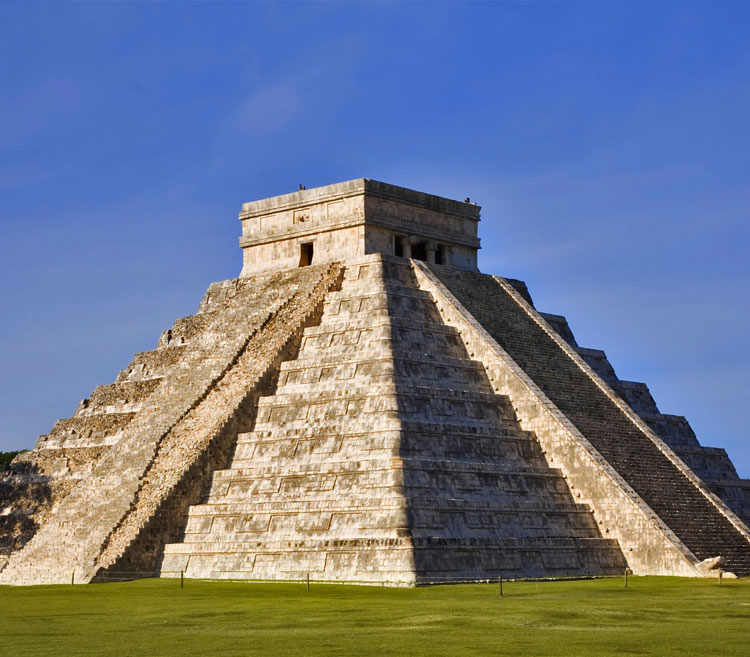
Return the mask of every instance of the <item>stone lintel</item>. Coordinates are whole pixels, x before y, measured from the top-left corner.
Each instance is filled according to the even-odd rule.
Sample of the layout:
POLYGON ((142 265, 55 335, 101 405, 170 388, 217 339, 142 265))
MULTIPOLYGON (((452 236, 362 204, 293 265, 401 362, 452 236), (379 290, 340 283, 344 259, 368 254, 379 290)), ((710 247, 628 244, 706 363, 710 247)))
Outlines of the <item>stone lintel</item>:
POLYGON ((481 207, 473 203, 462 202, 370 179, 361 178, 352 180, 267 198, 255 201, 243 203, 238 219, 243 220, 285 210, 302 207, 364 194, 436 211, 479 221, 481 207))
MULTIPOLYGON (((299 238, 346 228, 365 225, 376 226, 392 230, 398 233, 406 232, 403 227, 384 218, 368 218, 366 222, 362 219, 339 223, 325 227, 314 227, 307 230, 301 230, 294 233, 295 237, 299 238)), ((289 239, 289 234, 279 234, 261 238, 239 237, 239 244, 241 248, 261 245, 289 239)), ((436 240, 444 240, 445 236, 427 226, 419 226, 410 232, 419 237, 436 240)), ((452 242, 476 249, 480 248, 480 239, 456 235, 451 237, 452 242)))

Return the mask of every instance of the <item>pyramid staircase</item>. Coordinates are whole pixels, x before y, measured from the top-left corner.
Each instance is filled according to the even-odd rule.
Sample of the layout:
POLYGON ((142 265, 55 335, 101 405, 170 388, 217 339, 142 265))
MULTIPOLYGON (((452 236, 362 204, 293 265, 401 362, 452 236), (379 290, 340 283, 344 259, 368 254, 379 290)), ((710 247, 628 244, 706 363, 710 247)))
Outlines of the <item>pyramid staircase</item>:
POLYGON ((178 535, 180 522, 171 518, 184 514, 184 504, 203 491, 204 472, 225 463, 235 434, 224 435, 241 420, 248 400, 275 370, 275 362, 325 294, 336 275, 329 265, 262 275, 212 284, 195 315, 178 320, 171 329, 163 333, 155 350, 138 354, 112 385, 97 388, 70 419, 59 421, 48 435, 40 437, 35 449, 18 457, 0 481, 0 528, 7 543, 0 546, 0 584, 70 583, 72 574, 82 583, 111 566, 126 570, 153 571, 165 536, 178 535), (251 362, 243 369, 238 369, 243 357, 251 362))
POLYGON ((433 273, 461 305, 486 331, 593 448, 659 520, 698 561, 711 561, 720 555, 722 567, 738 575, 750 574, 750 530, 709 488, 618 394, 556 333, 534 309, 524 289, 518 290, 514 283, 488 275, 433 266, 433 273))
POLYGON ((190 507, 182 541, 165 546, 161 575, 262 580, 302 579, 402 584, 510 577, 595 575, 621 572, 626 562, 616 542, 602 537, 589 508, 575 502, 560 471, 549 466, 534 435, 521 429, 508 399, 495 394, 482 365, 468 354, 456 329, 443 323, 430 294, 419 289, 408 261, 375 255, 347 264, 342 288, 327 297, 320 324, 305 329, 297 358, 282 363, 275 394, 260 399, 254 428, 239 435, 229 469, 214 471, 205 502, 190 507))

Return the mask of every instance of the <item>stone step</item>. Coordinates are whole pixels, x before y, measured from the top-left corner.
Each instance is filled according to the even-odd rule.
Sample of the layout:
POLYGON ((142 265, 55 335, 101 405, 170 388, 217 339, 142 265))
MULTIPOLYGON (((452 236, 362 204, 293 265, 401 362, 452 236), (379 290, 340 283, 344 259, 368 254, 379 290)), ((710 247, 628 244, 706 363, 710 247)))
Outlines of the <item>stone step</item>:
POLYGON ((386 428, 385 421, 400 418, 416 421, 434 421, 445 417, 445 424, 492 427, 505 422, 515 425, 515 417, 513 411, 498 403, 493 395, 435 388, 412 388, 400 390, 398 396, 394 392, 382 389, 377 392, 353 388, 345 391, 335 391, 331 394, 322 394, 311 401, 310 396, 294 394, 260 398, 258 406, 257 421, 261 426, 270 423, 279 426, 283 429, 296 428, 300 422, 326 422, 337 417, 346 417, 350 423, 358 418, 363 423, 367 417, 369 423, 358 428, 386 428))
MULTIPOLYGON (((303 481, 301 477, 290 478, 287 485, 268 480, 250 480, 215 484, 204 504, 220 506, 246 502, 250 497, 258 504, 278 504, 279 496, 290 495, 299 503, 315 502, 335 496, 353 507, 369 503, 373 496, 378 496, 386 502, 396 505, 405 499, 411 500, 431 495, 427 486, 404 486, 402 479, 397 473, 375 473, 379 477, 341 477, 324 487, 325 478, 319 478, 316 485, 307 488, 300 485, 303 481)), ((444 499, 472 500, 477 503, 490 503, 505 506, 521 501, 530 503, 564 505, 570 504, 572 499, 569 491, 561 484, 561 480, 553 478, 526 478, 523 482, 525 486, 519 487, 519 481, 509 482, 507 489, 498 485, 488 486, 471 489, 463 487, 459 488, 444 481, 435 482, 445 485, 444 499)), ((283 512, 283 505, 278 509, 283 512)))
POLYGON ((199 307, 198 314, 240 305, 250 308, 254 305, 265 305, 277 299, 287 298, 300 290, 305 289, 327 270, 328 265, 318 265, 305 268, 261 273, 249 276, 212 283, 204 296, 199 307))
POLYGON ((415 458, 382 458, 372 458, 336 460, 330 458, 321 463, 309 462, 299 463, 299 459, 277 459, 272 463, 257 464, 251 459, 245 460, 233 459, 232 469, 215 470, 212 478, 213 482, 230 480, 234 481, 264 477, 332 474, 367 473, 401 468, 413 475, 418 471, 435 471, 448 476, 455 476, 462 473, 533 476, 561 476, 558 468, 534 468, 516 462, 459 460, 415 458))
POLYGON ((405 345, 394 345, 394 350, 386 355, 371 354, 367 353, 354 354, 348 358, 342 358, 338 355, 323 353, 312 358, 300 358, 283 362, 280 369, 281 373, 300 371, 314 368, 335 366, 350 367, 354 365, 376 363, 383 363, 426 364, 431 368, 438 367, 470 369, 479 372, 484 372, 484 368, 479 361, 451 356, 444 354, 428 354, 416 353, 405 345))
POLYGON ((482 499, 475 496, 453 497, 440 497, 430 492, 420 495, 410 495, 407 501, 402 492, 394 490, 388 495, 348 497, 344 499, 338 496, 322 494, 314 498, 304 499, 260 501, 256 499, 219 502, 207 502, 190 507, 190 516, 248 515, 260 513, 284 513, 344 511, 348 509, 368 510, 389 509, 437 509, 489 514, 520 514, 533 515, 537 513, 544 514, 585 514, 591 516, 591 511, 587 506, 570 502, 563 503, 541 498, 532 499, 524 498, 503 501, 492 499, 482 499), (356 506, 351 506, 351 500, 356 501, 356 506))
POLYGON ((280 373, 275 395, 300 394, 325 395, 345 387, 376 387, 382 385, 392 388, 395 383, 396 388, 429 388, 462 391, 473 391, 493 394, 493 390, 481 366, 473 361, 459 361, 457 365, 447 366, 443 364, 438 365, 413 359, 409 360, 395 360, 383 358, 356 363, 349 362, 339 365, 323 365, 280 373))
POLYGON ((344 416, 331 417, 322 419, 316 417, 312 423, 306 419, 286 419, 283 423, 271 422, 256 422, 254 432, 258 435, 264 435, 268 437, 285 438, 304 436, 321 436, 329 432, 338 435, 343 433, 354 434, 376 433, 392 431, 402 431, 428 434, 441 433, 452 435, 485 437, 500 436, 503 431, 508 431, 513 435, 524 435, 511 424, 506 427, 498 426, 496 422, 475 421, 465 418, 458 420, 452 420, 446 417, 444 421, 438 421, 433 418, 414 419, 409 417, 399 419, 395 411, 378 415, 375 422, 370 421, 368 414, 363 417, 368 421, 355 421, 344 416))
POLYGON ((340 290, 330 292, 326 301, 331 304, 346 300, 359 299, 366 297, 380 296, 389 298, 396 297, 415 299, 432 303, 433 299, 431 294, 416 287, 392 283, 394 282, 372 279, 366 279, 355 282, 351 281, 345 281, 340 290))
POLYGON ((231 335, 249 324, 260 323, 268 316, 277 310, 280 305, 285 301, 286 297, 264 291, 263 296, 263 303, 260 308, 247 312, 247 307, 237 308, 225 308, 221 311, 217 310, 212 310, 181 318, 175 321, 172 327, 161 334, 157 345, 157 349, 173 346, 205 342, 207 335, 214 339, 217 333, 224 337, 231 335), (241 315, 242 323, 235 323, 231 321, 233 315, 241 315))
POLYGON ((207 502, 217 502, 225 499, 268 494, 298 497, 322 493, 348 495, 352 492, 371 494, 373 489, 401 488, 405 495, 422 494, 418 492, 437 486, 447 496, 474 496, 482 498, 495 496, 499 499, 514 499, 520 496, 555 496, 558 501, 571 501, 570 493, 560 473, 553 469, 522 469, 515 463, 468 467, 454 465, 454 470, 445 470, 437 464, 414 466, 401 470, 397 463, 391 464, 386 462, 379 466, 371 463, 367 469, 347 469, 344 464, 335 468, 324 469, 252 468, 218 471, 214 473, 207 502))
POLYGON ((381 449, 398 446, 403 439, 408 439, 410 446, 417 446, 420 440, 458 440, 474 442, 485 441, 520 441, 526 443, 538 444, 534 434, 512 425, 488 427, 470 427, 463 424, 435 423, 426 423, 406 421, 396 424, 392 428, 359 430, 354 427, 333 423, 325 425, 305 426, 293 433, 280 435, 278 426, 273 424, 256 424, 253 431, 238 434, 237 444, 249 443, 305 440, 310 441, 314 440, 337 441, 349 439, 364 440, 371 449, 381 449))
POLYGON ((584 542, 600 542, 612 544, 612 540, 600 538, 564 538, 514 537, 485 539, 479 538, 403 537, 387 539, 377 538, 372 539, 362 538, 338 541, 314 538, 293 542, 285 540, 265 541, 252 540, 219 542, 212 544, 200 544, 172 543, 165 545, 165 553, 173 554, 210 553, 214 551, 229 551, 251 553, 261 550, 297 549, 301 551, 314 550, 322 548, 364 548, 391 547, 398 545, 427 548, 450 544, 463 547, 472 547, 489 544, 497 548, 507 547, 516 550, 538 550, 559 548, 574 549, 584 542))
MULTIPOLYGON (((428 401, 439 401, 496 406, 510 419, 515 420, 512 409, 508 408, 507 399, 492 392, 469 390, 456 390, 432 387, 428 385, 400 385, 399 390, 399 401, 404 400, 407 404, 416 398, 428 401)), ((393 395, 394 385, 382 383, 374 385, 350 387, 345 389, 322 390, 314 401, 318 403, 340 400, 357 399, 393 395)), ((279 407, 310 402, 310 394, 291 393, 289 394, 276 394, 259 398, 259 408, 279 407)))
POLYGON ((403 313, 436 313, 432 299, 428 294, 389 294, 385 292, 366 294, 356 294, 327 299, 324 306, 324 315, 327 319, 331 316, 345 317, 365 312, 370 312, 384 309, 394 314, 403 313))
POLYGON ((95 389, 89 398, 83 400, 75 413, 74 417, 107 413, 127 413, 140 411, 141 403, 151 395, 161 381, 161 377, 136 381, 122 382, 99 386, 95 389))
POLYGON ((416 566, 416 580, 422 582, 471 580, 484 578, 496 580, 499 573, 506 577, 544 575, 620 574, 625 564, 616 542, 598 538, 430 538, 395 537, 391 538, 361 538, 330 541, 315 539, 270 542, 256 541, 198 544, 171 544, 166 547, 162 575, 176 577, 183 571, 189 576, 207 576, 219 578, 273 579, 304 578, 307 573, 314 579, 342 581, 355 579, 408 584, 416 566))
POLYGON ((388 357, 407 353, 413 356, 418 355, 428 361, 441 356, 454 358, 460 360, 470 360, 463 349, 459 337, 446 332, 430 331, 418 331, 407 337, 399 334, 383 334, 331 333, 326 335, 303 338, 299 354, 299 359, 314 360, 323 359, 336 360, 365 360, 369 358, 388 357))
POLYGON ((128 367, 120 372, 116 380, 117 383, 129 381, 148 379, 164 376, 167 370, 179 362, 183 357, 188 345, 175 345, 149 351, 137 353, 128 367))
POLYGON ((656 442, 604 392, 590 373, 580 367, 562 345, 554 341, 529 312, 491 276, 436 267, 434 272, 462 304, 578 429, 602 456, 629 484, 695 555, 700 560, 720 554, 727 557, 726 569, 740 574, 750 564, 750 542, 677 466, 663 453, 656 442))
POLYGON ((589 519, 590 527, 576 527, 567 516, 534 519, 549 522, 543 526, 530 526, 516 516, 494 516, 494 525, 476 526, 466 520, 464 514, 430 513, 428 521, 421 521, 417 513, 413 523, 406 523, 402 514, 389 515, 380 511, 375 514, 353 511, 325 515, 303 516, 272 515, 265 517, 258 516, 248 520, 233 518, 213 518, 213 528, 210 532, 190 531, 189 525, 183 541, 191 545, 212 544, 218 541, 237 542, 255 538, 260 540, 265 535, 279 534, 290 540, 300 540, 335 531, 338 539, 393 537, 406 533, 410 534, 415 538, 424 537, 451 538, 458 533, 465 538, 598 538, 598 532, 595 521, 589 519))
POLYGON ((136 412, 128 412, 124 413, 108 413, 92 415, 83 415, 57 421, 48 435, 40 436, 38 446, 46 448, 76 446, 80 447, 113 444, 117 442, 123 431, 135 416, 136 412))
POLYGON ((344 318, 340 318, 334 315, 324 316, 320 325, 307 327, 304 331, 304 335, 317 335, 332 332, 338 332, 354 330, 367 330, 376 327, 385 326, 389 329, 396 329, 414 331, 423 331, 455 335, 459 332, 454 327, 446 325, 434 319, 428 319, 418 314, 409 318, 400 317, 391 315, 385 308, 371 313, 360 313, 344 318))
MULTIPOLYGON (((6 477, 16 474, 32 479, 37 478, 47 485, 51 476, 55 476, 55 481, 69 477, 77 478, 89 474, 100 458, 110 450, 110 446, 103 445, 97 446, 72 447, 67 446, 62 448, 39 446, 31 451, 23 453, 15 459, 6 477)), ((42 495, 40 499, 47 497, 42 495)))
POLYGON ((251 459, 260 462, 274 461, 283 458, 301 458, 308 461, 327 461, 333 455, 352 458, 363 458, 372 453, 379 453, 389 458, 397 457, 408 458, 446 458, 450 460, 472 460, 523 461, 536 466, 544 462, 543 454, 534 441, 521 436, 507 436, 503 438, 453 438, 449 436, 418 437, 413 439, 409 437, 351 436, 329 436, 318 438, 302 439, 298 438, 278 439, 258 438, 237 443, 233 457, 237 462, 251 459))

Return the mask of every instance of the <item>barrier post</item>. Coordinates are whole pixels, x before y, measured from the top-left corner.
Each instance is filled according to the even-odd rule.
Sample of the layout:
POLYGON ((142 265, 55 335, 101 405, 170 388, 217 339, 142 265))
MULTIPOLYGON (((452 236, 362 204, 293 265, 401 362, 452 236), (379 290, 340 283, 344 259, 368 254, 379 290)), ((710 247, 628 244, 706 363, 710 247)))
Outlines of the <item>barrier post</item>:
POLYGON ((71 585, 74 585, 75 570, 72 571, 71 580, 71 585))
POLYGON ((502 597, 503 597, 503 579, 501 574, 498 578, 499 584, 499 596, 502 597))
POLYGON ((310 589, 310 576, 308 572, 307 574, 306 580, 307 586, 307 590, 309 593, 310 589))
POLYGON ((181 570, 180 573, 180 587, 181 589, 184 588, 184 570, 181 570))

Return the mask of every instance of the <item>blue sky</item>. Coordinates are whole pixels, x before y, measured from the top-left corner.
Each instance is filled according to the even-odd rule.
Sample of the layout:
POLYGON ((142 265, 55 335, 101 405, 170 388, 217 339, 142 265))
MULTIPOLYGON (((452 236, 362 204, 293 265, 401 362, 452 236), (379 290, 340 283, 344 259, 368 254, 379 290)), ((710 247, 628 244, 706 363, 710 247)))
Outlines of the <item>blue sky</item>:
POLYGON ((540 310, 566 314, 581 345, 605 349, 621 377, 647 382, 663 412, 687 415, 703 444, 726 447, 741 473, 750 477, 750 432, 745 414, 750 382, 750 225, 748 221, 750 161, 750 7, 741 2, 557 2, 470 3, 29 3, 0 3, 0 449, 29 447, 98 384, 111 382, 135 351, 153 348, 160 332, 180 316, 192 314, 209 282, 237 276, 240 266, 238 210, 241 202, 352 178, 369 177, 455 198, 469 197, 483 205, 481 269, 526 280, 540 310))

